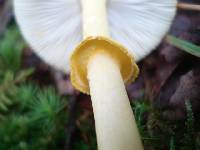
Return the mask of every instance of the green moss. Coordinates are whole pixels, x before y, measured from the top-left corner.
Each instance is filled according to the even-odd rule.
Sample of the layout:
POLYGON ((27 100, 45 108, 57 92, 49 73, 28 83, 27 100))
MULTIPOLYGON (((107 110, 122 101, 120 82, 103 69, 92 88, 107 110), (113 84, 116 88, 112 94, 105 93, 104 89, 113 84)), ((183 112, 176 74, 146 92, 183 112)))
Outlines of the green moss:
POLYGON ((65 100, 57 95, 55 90, 51 87, 41 88, 33 83, 29 83, 27 79, 34 71, 34 69, 30 68, 23 70, 21 69, 22 51, 24 46, 24 42, 22 41, 16 28, 11 26, 6 32, 4 36, 0 42, 0 150, 38 150, 53 149, 51 150, 59 149, 60 146, 64 145, 64 141, 66 140, 65 129, 65 124, 67 117, 66 112, 67 105, 65 100))

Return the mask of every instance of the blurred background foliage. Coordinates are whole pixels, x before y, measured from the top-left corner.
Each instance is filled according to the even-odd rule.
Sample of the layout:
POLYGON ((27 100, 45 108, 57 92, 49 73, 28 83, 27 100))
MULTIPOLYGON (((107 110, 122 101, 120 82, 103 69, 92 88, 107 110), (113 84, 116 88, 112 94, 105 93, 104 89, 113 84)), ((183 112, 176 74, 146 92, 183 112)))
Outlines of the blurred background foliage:
POLYGON ((61 147, 63 140, 59 140, 66 138, 65 132, 65 121, 67 120, 67 116, 65 112, 67 108, 67 101, 62 98, 58 95, 53 87, 49 87, 41 88, 36 84, 30 81, 28 81, 28 77, 32 75, 35 69, 31 68, 27 68, 25 69, 21 68, 22 60, 22 51, 25 45, 23 40, 21 38, 18 31, 15 26, 10 26, 6 31, 1 40, 0 45, 0 149, 5 150, 11 149, 16 150, 24 149, 28 150, 33 149, 49 149, 49 147, 53 149, 57 149, 60 144, 61 147))

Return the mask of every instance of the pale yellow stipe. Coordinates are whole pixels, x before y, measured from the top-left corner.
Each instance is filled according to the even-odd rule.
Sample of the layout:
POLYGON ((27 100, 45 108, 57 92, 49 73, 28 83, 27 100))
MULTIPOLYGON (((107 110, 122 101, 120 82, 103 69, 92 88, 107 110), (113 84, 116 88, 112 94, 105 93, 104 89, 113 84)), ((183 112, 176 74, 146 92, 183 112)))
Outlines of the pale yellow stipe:
POLYGON ((79 0, 81 1, 82 11, 83 29, 83 33, 84 39, 89 37, 92 36, 100 36, 109 37, 109 33, 107 17, 107 11, 105 5, 106 7, 107 0, 79 0))
POLYGON ((114 58, 104 52, 97 52, 90 60, 88 66, 88 76, 92 101, 93 108, 95 120, 97 138, 98 148, 100 150, 143 150, 143 148, 132 110, 130 104, 123 81, 118 64, 114 58))
POLYGON ((71 81, 75 88, 83 92, 91 95, 95 121, 97 140, 99 150, 143 150, 142 144, 128 97, 126 91, 124 83, 127 83, 132 81, 138 76, 139 70, 132 55, 121 45, 109 38, 108 26, 106 16, 106 0, 81 0, 83 17, 83 35, 85 39, 79 45, 74 51, 71 57, 70 63, 71 71, 71 81))

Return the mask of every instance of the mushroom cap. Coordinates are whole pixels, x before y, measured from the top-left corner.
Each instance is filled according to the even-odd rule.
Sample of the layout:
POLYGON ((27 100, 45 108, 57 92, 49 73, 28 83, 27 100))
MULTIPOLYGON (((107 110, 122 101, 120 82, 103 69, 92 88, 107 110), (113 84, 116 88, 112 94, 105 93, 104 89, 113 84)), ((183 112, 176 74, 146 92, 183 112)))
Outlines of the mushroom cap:
MULTIPOLYGON (((23 35, 32 48, 36 53, 40 57, 46 62, 55 67, 67 73, 70 71, 70 58, 74 49, 81 41, 83 37, 82 32, 82 19, 80 1, 78 0, 14 0, 14 9, 17 21, 19 25, 23 35)), ((160 42, 168 30, 175 15, 177 2, 176 0, 108 0, 107 8, 108 14, 109 31, 112 38, 126 47, 129 51, 129 52, 135 56, 136 61, 138 61, 150 53, 160 42)))

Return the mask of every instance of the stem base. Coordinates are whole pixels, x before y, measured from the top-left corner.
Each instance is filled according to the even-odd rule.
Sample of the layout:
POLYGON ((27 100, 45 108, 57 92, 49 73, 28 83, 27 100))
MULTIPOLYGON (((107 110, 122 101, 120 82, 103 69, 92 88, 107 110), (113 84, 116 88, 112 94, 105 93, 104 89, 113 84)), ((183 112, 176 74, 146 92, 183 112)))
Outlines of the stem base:
POLYGON ((105 53, 98 53, 93 56, 89 62, 88 67, 88 77, 94 113, 96 128, 97 137, 98 145, 99 150, 142 150, 143 148, 141 143, 139 134, 137 129, 136 124, 130 104, 123 81, 118 64, 108 55, 105 53))

